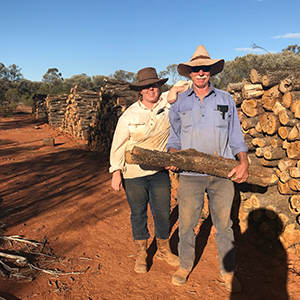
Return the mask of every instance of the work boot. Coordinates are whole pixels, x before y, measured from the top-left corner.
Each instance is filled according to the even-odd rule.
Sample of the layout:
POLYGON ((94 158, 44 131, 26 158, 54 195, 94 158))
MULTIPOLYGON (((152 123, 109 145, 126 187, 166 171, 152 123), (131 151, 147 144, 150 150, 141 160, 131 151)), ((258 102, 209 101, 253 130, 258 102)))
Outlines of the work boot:
POLYGON ((171 251, 169 243, 169 239, 160 239, 156 238, 157 246, 158 249, 156 255, 157 258, 164 260, 169 264, 173 266, 178 266, 180 265, 180 261, 178 256, 174 255, 171 251))
POLYGON ((187 280, 187 278, 190 272, 189 270, 186 270, 179 268, 174 274, 172 277, 172 284, 177 286, 181 286, 185 284, 187 280))
POLYGON ((134 270, 138 273, 146 273, 147 271, 147 260, 146 262, 147 256, 147 251, 146 253, 147 247, 147 240, 135 240, 136 254, 136 258, 134 270))
POLYGON ((235 276, 234 274, 220 274, 220 276, 224 281, 226 289, 233 293, 238 292, 240 292, 242 290, 241 285, 239 281, 235 276))

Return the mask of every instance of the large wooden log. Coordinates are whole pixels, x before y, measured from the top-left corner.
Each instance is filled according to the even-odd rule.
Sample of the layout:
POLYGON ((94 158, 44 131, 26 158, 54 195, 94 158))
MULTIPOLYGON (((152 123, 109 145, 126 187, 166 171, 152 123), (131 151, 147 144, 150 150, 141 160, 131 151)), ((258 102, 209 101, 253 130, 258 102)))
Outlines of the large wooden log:
POLYGON ((262 96, 264 93, 263 88, 261 84, 244 84, 243 88, 242 89, 242 94, 244 99, 258 98, 262 96))
MULTIPOLYGON (((196 151, 195 149, 191 149, 183 150, 173 153, 160 152, 160 151, 144 149, 139 147, 135 147, 126 153, 126 163, 145 165, 159 167, 175 166, 182 170, 202 173, 224 178, 228 178, 228 174, 233 168, 239 164, 239 162, 234 160, 211 155, 196 151)), ((265 186, 273 185, 277 183, 278 179, 273 170, 260 166, 249 164, 249 176, 247 182, 254 185, 265 186)))
POLYGON ((238 83, 229 83, 227 86, 227 92, 232 94, 236 92, 241 91, 245 83, 240 82, 238 83))
POLYGON ((262 106, 262 104, 260 100, 250 99, 248 100, 244 100, 241 105, 241 108, 244 113, 249 117, 254 117, 258 115, 262 115, 265 112, 262 106))
POLYGON ((262 78, 263 74, 261 74, 259 70, 253 69, 250 71, 250 77, 249 75, 251 83, 254 84, 261 83, 262 78))
POLYGON ((266 113, 262 115, 259 122, 261 125, 262 131, 268 134, 268 135, 272 135, 275 134, 278 130, 280 126, 280 123, 278 117, 273 113, 266 113))

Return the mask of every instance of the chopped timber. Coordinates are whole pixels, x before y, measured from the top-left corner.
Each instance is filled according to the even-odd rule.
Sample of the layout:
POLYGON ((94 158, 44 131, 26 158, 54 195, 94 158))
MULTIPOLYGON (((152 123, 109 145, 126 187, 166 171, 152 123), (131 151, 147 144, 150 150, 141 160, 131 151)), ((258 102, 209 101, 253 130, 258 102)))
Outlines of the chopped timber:
POLYGON ((282 98, 283 105, 287 108, 290 108, 291 104, 296 101, 299 100, 300 100, 300 92, 298 91, 290 91, 292 92, 288 92, 284 93, 284 94, 282 98))
POLYGON ((244 84, 243 88, 242 89, 242 94, 244 99, 258 98, 262 96, 264 93, 264 92, 263 88, 261 84, 244 84))
POLYGON ((255 117, 255 116, 263 114, 265 111, 263 107, 262 106, 262 102, 254 99, 250 99, 248 100, 244 100, 241 105, 241 108, 244 113, 249 117, 255 117))
POLYGON ((275 134, 278 130, 280 126, 280 123, 278 117, 273 113, 266 113, 262 115, 259 122, 261 125, 262 131, 269 135, 271 135, 275 134))
MULTIPOLYGON (((182 170, 202 173, 224 178, 228 178, 228 174, 233 168, 239 164, 239 162, 232 159, 228 159, 211 155, 196 151, 195 149, 191 149, 183 150, 173 153, 160 152, 160 151, 144 149, 139 147, 134 147, 131 151, 126 153, 126 159, 127 163, 139 164, 144 165, 159 167, 175 166, 182 170)), ((261 186, 267 186, 277 184, 278 179, 273 170, 260 166, 249 164, 249 176, 247 181, 249 184, 253 184, 261 186)))

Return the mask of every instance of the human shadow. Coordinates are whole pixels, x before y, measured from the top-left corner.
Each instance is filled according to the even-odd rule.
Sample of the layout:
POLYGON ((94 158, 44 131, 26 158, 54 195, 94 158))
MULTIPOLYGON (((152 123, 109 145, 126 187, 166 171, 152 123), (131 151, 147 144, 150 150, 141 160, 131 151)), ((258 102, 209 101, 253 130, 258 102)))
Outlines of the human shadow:
MULTIPOLYGON (((287 282, 287 254, 280 241, 279 237, 283 230, 283 224, 278 215, 273 211, 263 208, 252 210, 247 217, 248 227, 245 232, 236 238, 236 263, 238 271, 236 275, 242 286, 242 291, 238 293, 232 293, 230 299, 242 300, 258 299, 283 299, 281 300, 289 299, 286 286, 287 282)), ((230 252, 226 255, 230 256, 230 252)), ((225 256, 224 263, 226 258, 225 256)))
MULTIPOLYGON (((157 245, 156 238, 154 238, 151 243, 147 250, 147 267, 149 271, 153 264, 153 259, 155 254, 157 251, 157 245)), ((178 243, 179 239, 178 234, 178 228, 176 228, 172 235, 170 237, 169 242, 171 250, 171 252, 175 254, 176 255, 178 255, 178 243)), ((169 231, 171 232, 173 227, 178 219, 178 205, 176 205, 170 214, 170 227, 169 231)))

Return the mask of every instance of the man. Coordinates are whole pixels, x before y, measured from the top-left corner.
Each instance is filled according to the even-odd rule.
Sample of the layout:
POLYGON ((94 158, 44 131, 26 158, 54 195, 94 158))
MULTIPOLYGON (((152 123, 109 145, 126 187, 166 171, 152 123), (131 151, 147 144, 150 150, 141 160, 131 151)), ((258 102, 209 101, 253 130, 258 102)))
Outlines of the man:
MULTIPOLYGON (((195 255, 195 240, 194 229, 199 220, 203 205, 205 192, 207 192, 212 221, 217 231, 216 236, 221 277, 225 282, 226 288, 233 292, 241 291, 241 286, 234 274, 235 262, 234 263, 235 253, 234 239, 230 215, 234 194, 234 186, 232 181, 239 183, 246 182, 248 175, 248 163, 246 153, 248 149, 244 141, 237 112, 233 98, 227 92, 214 88, 210 82, 210 78, 223 70, 224 64, 224 59, 211 59, 205 47, 200 45, 189 62, 178 65, 178 73, 191 79, 193 83, 192 87, 185 92, 178 95, 178 99, 170 108, 169 117, 171 128, 167 146, 169 152, 193 148, 201 152, 233 159, 237 156, 240 162, 227 176, 232 180, 191 172, 181 172, 179 179, 178 193, 179 217, 179 250, 180 266, 172 278, 172 283, 179 286, 185 284, 188 276, 193 267, 195 255)), ((174 170, 175 166, 168 169, 174 170)))

